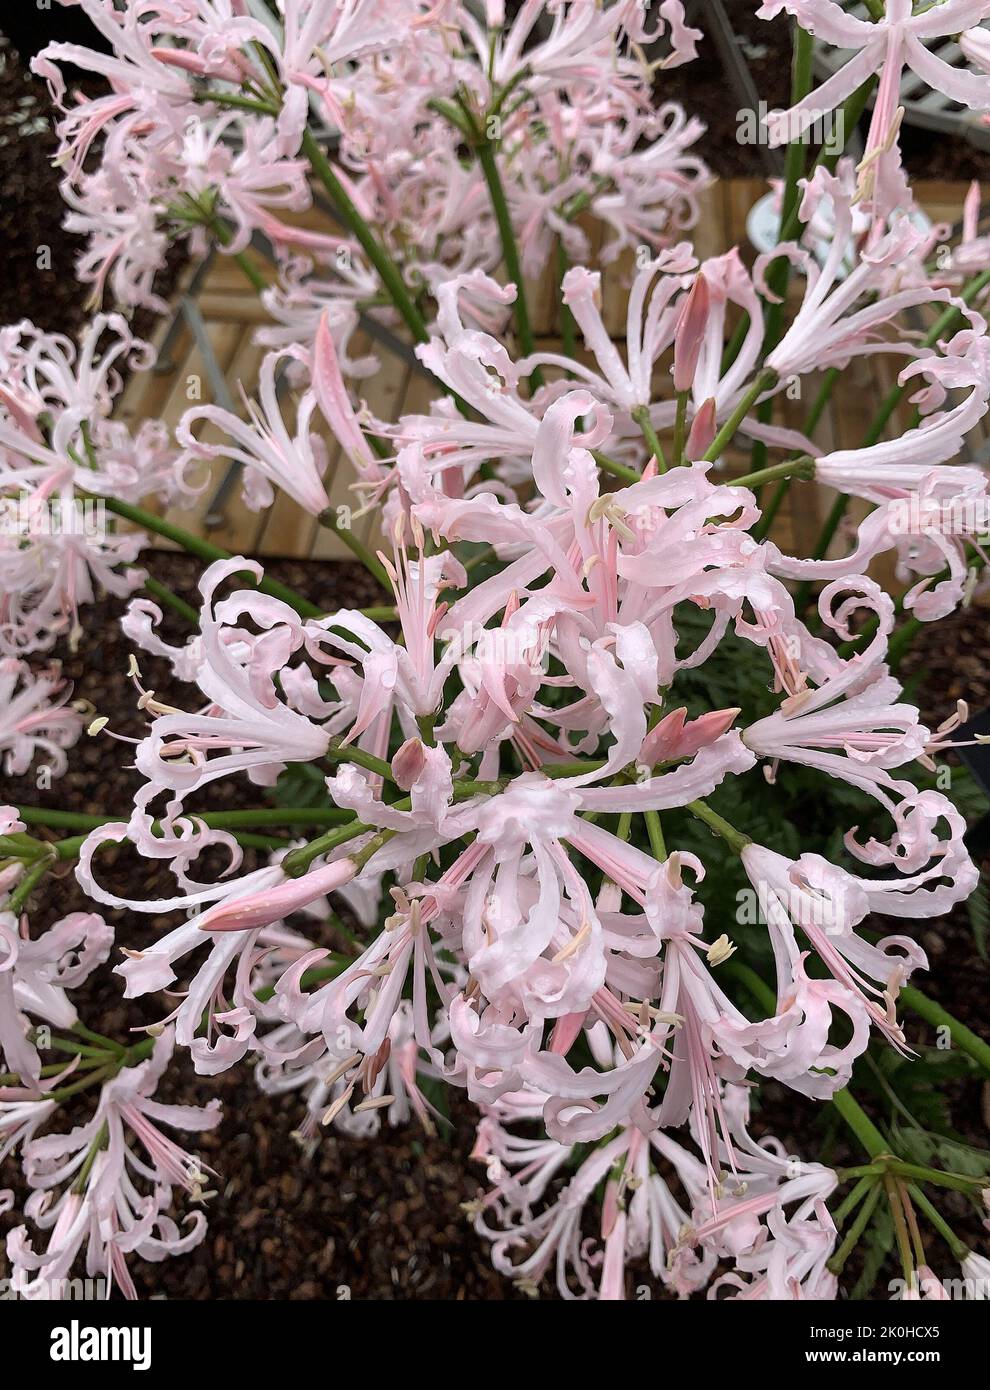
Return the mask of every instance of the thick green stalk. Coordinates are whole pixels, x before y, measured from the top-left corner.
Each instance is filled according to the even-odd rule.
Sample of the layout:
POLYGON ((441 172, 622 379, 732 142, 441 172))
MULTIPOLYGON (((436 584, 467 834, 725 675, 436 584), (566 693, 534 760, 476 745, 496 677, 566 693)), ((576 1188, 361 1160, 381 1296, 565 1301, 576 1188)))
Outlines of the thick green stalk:
POLYGON ((776 372, 769 368, 764 368, 746 391, 728 419, 718 432, 707 452, 703 456, 704 461, 715 462, 735 435, 738 428, 754 404, 762 394, 776 385, 778 378, 776 372))
MULTIPOLYGON (((187 551, 208 563, 234 558, 230 552, 186 531, 182 528, 135 505, 113 498, 105 498, 106 507, 145 529, 169 539, 187 551)), ((266 577, 259 582, 252 573, 244 571, 237 575, 243 582, 286 603, 303 617, 318 617, 323 615, 323 611, 287 586, 266 577)))
POLYGON ((901 988, 899 997, 906 1006, 935 1027, 946 1029, 954 1044, 974 1060, 986 1074, 990 1077, 990 1045, 952 1015, 939 1004, 925 995, 914 986, 906 985, 901 988))
MULTIPOLYGON (((767 283, 773 297, 766 313, 763 346, 764 357, 770 353, 782 336, 787 288, 791 266, 787 256, 778 256, 772 263, 767 273, 767 283)), ((793 48, 790 104, 795 105, 808 95, 812 87, 814 41, 812 36, 795 22, 793 26, 793 48)), ((781 212, 781 229, 798 207, 798 182, 804 172, 807 149, 805 141, 799 137, 789 143, 785 152, 784 179, 781 212)), ((754 471, 765 467, 767 451, 763 441, 755 441, 752 458, 754 471)), ((773 418, 774 402, 773 397, 760 405, 757 415, 760 422, 769 423, 773 418)))
MULTIPOLYGON (((478 141, 475 147, 481 169, 487 185, 500 236, 503 258, 508 276, 516 287, 516 297, 513 307, 520 345, 524 355, 529 357, 535 350, 536 345, 531 323, 522 269, 510 212, 499 172, 496 151, 491 140, 478 141)), ((535 368, 530 377, 531 384, 537 388, 543 384, 541 369, 535 368)))
POLYGON ((428 333, 421 314, 410 296, 400 270, 385 248, 377 239, 356 207, 313 134, 307 129, 304 134, 302 148, 314 172, 323 184, 338 211, 360 244, 414 338, 418 342, 428 342, 428 333))
POLYGON ((663 473, 667 471, 667 463, 662 446, 651 420, 648 406, 642 405, 632 410, 632 418, 639 427, 648 448, 656 461, 659 472, 663 473))

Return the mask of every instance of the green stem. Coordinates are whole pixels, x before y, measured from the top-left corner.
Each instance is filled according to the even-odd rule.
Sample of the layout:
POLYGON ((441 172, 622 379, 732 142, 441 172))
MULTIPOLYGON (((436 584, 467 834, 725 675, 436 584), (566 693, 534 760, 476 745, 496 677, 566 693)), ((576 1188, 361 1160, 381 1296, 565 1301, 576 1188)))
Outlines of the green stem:
POLYGON ((730 480, 731 486, 755 488, 779 479, 788 480, 794 477, 812 481, 815 476, 815 461, 809 455, 802 455, 730 480))
POLYGON ((833 1220, 837 1229, 841 1229, 848 1217, 875 1185, 876 1179, 871 1176, 864 1176, 859 1179, 843 1201, 833 1214, 833 1220))
POLYGON ((856 1248, 870 1221, 883 1190, 879 1181, 874 1180, 871 1190, 850 1229, 836 1253, 828 1260, 827 1266, 831 1273, 838 1275, 852 1252, 856 1248))
POLYGON ((397 309, 417 342, 427 342, 429 336, 421 314, 410 296, 400 270, 383 245, 379 242, 354 204, 312 132, 307 129, 303 136, 302 148, 314 172, 323 184, 338 211, 355 236, 377 273, 397 309))
POLYGON ((311 863, 320 856, 330 852, 348 841, 370 832, 374 828, 355 820, 340 828, 329 831, 307 844, 289 852, 281 862, 282 869, 290 877, 302 877, 308 870, 311 863))
MULTIPOLYGON (((104 498, 106 506, 117 514, 152 532, 172 541, 207 563, 234 558, 230 552, 188 532, 163 518, 156 516, 142 508, 115 498, 104 498)), ((324 612, 287 586, 266 577, 259 581, 250 572, 239 572, 238 578, 261 591, 286 603, 303 617, 319 617, 324 612)))
POLYGON ((743 396, 724 425, 720 429, 708 450, 703 456, 704 461, 715 462, 735 435, 738 428, 758 398, 776 385, 778 378, 774 369, 764 368, 743 396))
POLYGON ((662 473, 667 472, 667 463, 661 443, 650 418, 649 407, 644 404, 635 408, 632 412, 632 418, 639 427, 649 450, 657 462, 658 470, 662 473))
POLYGON ((914 1262, 912 1257, 911 1244, 899 1188, 892 1174, 888 1171, 884 1174, 883 1183, 894 1224, 896 1240, 903 1276, 910 1286, 914 1275, 914 1262))
MULTIPOLYGON (((516 285, 516 297, 513 308, 521 348, 524 356, 530 356, 535 350, 536 345, 531 323, 521 264, 510 212, 500 174, 494 144, 489 140, 483 140, 474 145, 488 189, 500 236, 503 256, 509 280, 516 285)), ((535 389, 543 385, 542 371, 537 367, 531 372, 530 381, 535 389)))
POLYGON ((52 868, 58 857, 51 850, 32 864, 11 893, 5 909, 16 917, 28 901, 31 894, 52 868))
POLYGON ((355 534, 351 528, 338 521, 336 508, 331 506, 319 514, 318 519, 320 525, 333 532, 367 569, 386 592, 391 592, 391 585, 386 571, 379 558, 371 552, 355 534))
POLYGON ((342 746, 342 738, 335 738, 325 754, 326 759, 333 762, 349 762, 363 767, 389 782, 395 782, 390 763, 352 745, 342 746))
POLYGON ((752 842, 750 838, 737 830, 728 822, 711 809, 704 801, 698 800, 687 804, 687 808, 695 817, 703 822, 723 839, 738 856, 752 842))
POLYGON ((599 467, 626 483, 635 483, 641 481, 640 474, 631 468, 597 450, 591 450, 592 455, 599 467))
POLYGON ((652 852, 655 859, 659 862, 665 862, 667 858, 667 851, 659 814, 655 809, 644 812, 644 816, 652 852))
POLYGON ((198 627, 200 614, 196 609, 152 576, 147 574, 142 584, 148 593, 178 614, 194 627, 198 627))
POLYGON ((684 453, 687 422, 687 412, 690 392, 684 391, 677 394, 674 434, 673 455, 675 466, 680 466, 685 462, 684 453))
POLYGON ((906 985, 901 988, 899 997, 907 1007, 934 1026, 947 1029, 953 1043, 974 1060, 986 1074, 990 1077, 990 1046, 970 1029, 945 1010, 941 1005, 929 998, 914 986, 906 985))
POLYGON ((969 1247, 959 1239, 921 1188, 912 1183, 909 1188, 912 1199, 946 1243, 955 1259, 961 1263, 970 1253, 969 1247))

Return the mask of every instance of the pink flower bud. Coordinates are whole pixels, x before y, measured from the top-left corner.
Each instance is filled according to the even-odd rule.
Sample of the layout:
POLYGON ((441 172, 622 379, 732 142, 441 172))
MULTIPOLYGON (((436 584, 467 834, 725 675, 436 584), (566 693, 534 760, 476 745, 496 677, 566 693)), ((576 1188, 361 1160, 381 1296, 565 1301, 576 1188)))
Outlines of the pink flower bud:
POLYGON ((251 930, 266 926, 306 907, 319 898, 349 882, 355 875, 357 867, 353 860, 346 858, 309 872, 300 878, 289 880, 278 886, 220 904, 206 911, 199 925, 201 930, 215 932, 251 930))
POLYGON ((642 764, 651 767, 659 763, 692 756, 702 748, 712 743, 729 729, 740 712, 738 707, 708 713, 686 724, 686 711, 683 707, 673 711, 658 723, 643 741, 638 761, 642 764))
POLYGON ((392 760, 391 766, 393 775, 398 786, 405 791, 410 791, 421 776, 426 766, 426 755, 422 743, 418 737, 411 737, 397 751, 392 760))
POLYGON ((711 445, 717 433, 716 402, 715 397, 710 397, 703 403, 694 416, 685 445, 686 459, 690 461, 702 458, 711 445))
POLYGON ((551 1053, 561 1056, 566 1056, 581 1031, 586 1015, 584 1010, 559 1017, 556 1021, 551 1035, 550 1046, 551 1053))
POLYGON ((692 386, 703 342, 710 310, 710 294, 707 280, 704 274, 699 272, 691 289, 683 303, 675 334, 674 345, 673 383, 676 392, 688 391, 692 386))

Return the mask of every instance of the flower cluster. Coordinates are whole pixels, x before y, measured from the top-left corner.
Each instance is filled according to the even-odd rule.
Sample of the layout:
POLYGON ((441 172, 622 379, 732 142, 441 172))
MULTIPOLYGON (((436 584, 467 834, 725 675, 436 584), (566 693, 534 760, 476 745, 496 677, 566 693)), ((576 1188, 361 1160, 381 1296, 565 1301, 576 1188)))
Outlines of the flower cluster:
MULTIPOLYGON (((0 812, 1 1153, 22 1150, 29 1220, 51 1235, 43 1255, 19 1226, 7 1250, 25 1296, 49 1296, 84 1250, 87 1270, 133 1293, 126 1256, 160 1259, 202 1239, 202 1213, 174 1222, 174 1189, 202 1199, 207 1170, 159 1128, 209 1129, 220 1115, 151 1099, 177 1045, 203 1078, 249 1060, 265 1092, 299 1091, 303 1145, 330 1124, 362 1136, 414 1118, 433 1134, 437 1082, 461 1088, 481 1112, 475 1153, 489 1184, 467 1208, 497 1267, 532 1294, 552 1269, 561 1296, 620 1298, 635 1260, 674 1294, 753 1299, 834 1298, 842 1261, 829 1202, 842 1176, 751 1132, 750 1089, 767 1078, 821 1104, 845 1095, 857 1060, 879 1045, 910 1056, 899 995, 927 961, 913 928, 966 900, 978 882, 958 805, 927 777, 963 716, 930 730, 895 675, 902 633, 957 611, 980 582, 989 491, 983 469, 956 460, 990 405, 990 341, 978 298, 988 282, 969 200, 963 238, 947 265, 918 219, 899 163, 897 88, 904 67, 953 99, 990 110, 990 78, 947 70, 922 41, 979 24, 990 4, 953 0, 920 11, 894 0, 874 25, 826 0, 767 0, 820 41, 858 50, 835 78, 769 124, 775 139, 880 75, 864 160, 821 160, 783 190, 795 233, 748 267, 737 249, 701 260, 686 237, 707 172, 689 150, 701 127, 651 93, 657 71, 692 59, 698 40, 677 1, 538 0, 470 7, 453 0, 278 0, 273 24, 242 0, 79 0, 113 54, 55 43, 35 61, 59 100, 68 225, 91 234, 79 274, 126 307, 157 304, 153 281, 171 236, 239 256, 260 235, 275 249, 266 356, 244 413, 197 403, 174 433, 147 421, 132 434, 111 414, 121 364, 140 369, 145 350, 116 313, 97 316, 80 347, 21 324, 0 333, 0 491, 22 505, 28 528, 0 538, 0 753, 9 776, 45 755, 59 772, 83 724, 56 672, 33 673, 22 658, 79 635, 79 609, 99 587, 122 598, 143 735, 131 745, 141 790, 80 843, 39 840, 8 806, 0 812), (217 558, 202 574, 196 630, 180 645, 161 636, 160 591, 139 596, 138 532, 41 529, 37 518, 91 498, 157 527, 135 504, 194 496, 203 459, 236 460, 250 505, 266 507, 278 488, 314 517, 331 522, 320 424, 340 442, 361 508, 377 510, 388 543, 367 563, 390 591, 386 610, 322 609, 270 581, 252 557, 217 558), (104 917, 78 912, 39 932, 25 907, 55 859, 75 860, 78 883, 94 905, 177 924, 119 940, 122 993, 162 1009, 145 1042, 121 1046, 86 1030, 66 994, 111 953, 104 917), (862 357, 890 358, 914 421, 837 452, 773 420, 775 406, 862 357), (361 314, 410 335, 436 393, 428 413, 375 419, 348 386, 379 368, 348 350, 361 314), (834 836, 798 853, 720 813, 738 785, 786 793, 802 777, 834 811, 834 836), (274 820, 301 765, 321 800, 284 824, 324 830, 246 861, 238 824, 207 811, 212 784, 237 777, 274 820), (815 483, 858 501, 857 518, 807 556, 791 554, 770 527, 784 492, 815 483), (538 348, 528 318, 525 283, 553 266, 581 347, 538 348), (603 263, 634 246, 623 346, 607 330, 585 218, 604 224, 603 263), (175 878, 170 896, 132 896, 106 846, 125 845, 175 878), (755 670, 759 697, 722 707, 707 694, 705 673, 725 658, 755 670), (744 925, 706 907, 705 887, 732 872, 752 889, 759 922, 744 925), (108 94, 83 101, 63 83, 65 61, 108 78, 108 94), (92 1116, 71 1131, 37 1135, 93 1087, 92 1116), (166 705, 141 669, 168 669, 189 695, 166 705), (334 207, 325 233, 302 217, 325 195, 334 207), (741 440, 763 461, 746 474, 728 465, 741 440), (73 1034, 49 1065, 42 1026, 73 1034), (925 337, 915 317, 932 305, 941 317, 925 337), (279 384, 287 373, 297 394, 291 420, 279 384)), ((867 1156, 907 1204, 882 1144, 867 1156)), ((939 1282, 923 1264, 908 1297, 939 1282)))

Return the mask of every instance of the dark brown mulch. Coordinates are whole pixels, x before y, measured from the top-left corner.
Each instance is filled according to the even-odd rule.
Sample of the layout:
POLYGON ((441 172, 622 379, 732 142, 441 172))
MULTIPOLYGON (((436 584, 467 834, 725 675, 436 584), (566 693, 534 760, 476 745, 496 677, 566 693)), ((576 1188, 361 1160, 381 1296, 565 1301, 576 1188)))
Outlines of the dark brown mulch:
MULTIPOLYGON (((49 99, 47 85, 32 74, 0 32, 0 244, 4 260, 0 284, 0 326, 28 319, 43 330, 73 335, 89 320, 91 286, 79 284, 75 272, 76 260, 85 247, 85 240, 63 229, 66 207, 60 191, 60 172, 52 164, 59 146, 52 126, 57 114, 49 99)), ((167 299, 186 258, 183 250, 174 247, 156 281, 155 292, 167 299)), ((140 309, 132 318, 132 328, 138 337, 150 335, 158 317, 140 309)), ((103 90, 100 81, 82 73, 74 85, 95 95, 103 90)))

